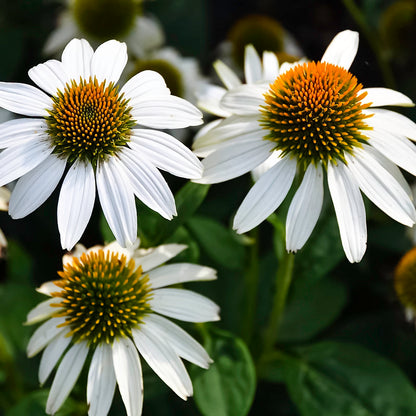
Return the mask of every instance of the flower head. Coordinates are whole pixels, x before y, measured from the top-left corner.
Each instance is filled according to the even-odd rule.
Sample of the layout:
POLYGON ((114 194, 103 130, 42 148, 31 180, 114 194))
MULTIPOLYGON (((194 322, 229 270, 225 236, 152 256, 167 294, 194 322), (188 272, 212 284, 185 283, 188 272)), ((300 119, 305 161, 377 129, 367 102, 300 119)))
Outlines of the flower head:
POLYGON ((0 83, 0 106, 28 117, 9 121, 0 125, 0 148, 6 149, 0 154, 0 186, 19 178, 11 196, 9 212, 14 219, 24 217, 40 206, 51 194, 68 168, 60 192, 58 204, 58 224, 63 248, 71 249, 80 238, 91 216, 97 190, 106 219, 118 242, 124 246, 132 244, 137 237, 136 196, 152 209, 169 220, 176 214, 174 198, 158 168, 165 170, 180 177, 197 178, 201 176, 202 166, 194 154, 171 135, 153 129, 180 128, 201 124, 201 112, 182 98, 171 95, 162 77, 154 71, 144 71, 134 76, 121 88, 116 84, 127 61, 126 44, 112 40, 104 43, 94 52, 87 41, 75 39, 65 47, 61 61, 50 60, 29 70, 29 77, 48 94, 30 85, 15 83, 0 83), (138 124, 150 129, 139 128, 138 124))
POLYGON ((416 139, 416 124, 407 118, 390 110, 376 108, 387 105, 412 106, 412 101, 401 93, 385 88, 363 88, 349 70, 358 48, 358 33, 345 30, 337 35, 327 49, 321 61, 305 62, 279 68, 273 81, 267 83, 262 80, 260 62, 252 60, 247 63, 248 73, 256 75, 257 82, 246 85, 236 85, 221 97, 220 108, 227 112, 226 118, 199 134, 194 145, 198 154, 204 156, 204 177, 196 182, 215 183, 231 179, 257 168, 267 160, 267 165, 237 211, 233 226, 240 233, 246 232, 259 224, 277 209, 286 196, 296 175, 300 176, 302 181, 290 205, 286 221, 286 246, 289 251, 296 251, 304 245, 316 224, 322 208, 324 189, 323 181, 325 173, 337 218, 342 242, 347 258, 352 262, 360 261, 366 249, 366 226, 364 205, 360 190, 381 209, 394 219, 409 226, 416 222, 416 214, 409 187, 397 166, 416 174, 416 148, 408 139, 416 139))
POLYGON ((203 368, 207 368, 211 360, 201 345, 178 326, 161 315, 189 322, 202 322, 218 320, 219 307, 208 299, 189 290, 165 287, 170 285, 190 281, 216 279, 216 271, 210 268, 186 263, 162 265, 187 247, 182 245, 170 244, 147 250, 124 250, 116 242, 104 247, 94 247, 88 250, 78 244, 73 254, 64 256, 64 268, 59 274, 62 279, 44 283, 38 291, 47 295, 51 298, 41 303, 28 314, 27 325, 46 320, 33 334, 27 348, 28 355, 32 356, 43 350, 39 371, 39 382, 43 384, 61 358, 48 398, 46 412, 52 415, 58 410, 70 393, 85 363, 89 350, 93 353, 88 375, 87 396, 89 415, 104 416, 108 413, 117 383, 124 402, 128 416, 141 415, 143 386, 140 359, 140 354, 161 379, 177 394, 184 399, 192 395, 192 384, 181 359, 185 359, 203 368))

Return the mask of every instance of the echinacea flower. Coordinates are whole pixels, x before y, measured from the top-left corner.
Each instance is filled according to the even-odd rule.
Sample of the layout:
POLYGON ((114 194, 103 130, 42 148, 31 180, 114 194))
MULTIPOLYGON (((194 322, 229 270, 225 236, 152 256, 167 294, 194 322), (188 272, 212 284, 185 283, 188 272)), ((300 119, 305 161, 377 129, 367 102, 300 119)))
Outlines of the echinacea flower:
MULTIPOLYGON (((398 166, 416 176, 416 148, 408 139, 416 139, 416 124, 404 116, 390 110, 378 108, 384 106, 413 106, 413 102, 403 94, 387 88, 363 88, 349 70, 358 48, 358 32, 345 31, 338 34, 328 47, 321 61, 300 63, 280 73, 271 84, 261 83, 241 86, 225 93, 220 106, 231 114, 207 132, 217 141, 204 161, 204 177, 196 182, 205 183, 216 183, 232 179, 252 170, 275 154, 275 163, 264 172, 245 197, 235 216, 233 226, 241 234, 257 226, 276 210, 285 198, 298 172, 301 182, 291 202, 286 221, 286 249, 295 252, 302 248, 313 230, 322 209, 324 190, 324 176, 326 176, 339 227, 342 244, 347 258, 352 262, 360 261, 366 249, 367 234, 365 209, 360 189, 378 207, 398 222, 410 226, 416 222, 416 212, 412 202, 410 189, 398 166)), ((249 70, 253 73, 259 73, 260 69, 253 61, 249 70)))
POLYGON ((192 291, 165 287, 189 281, 211 280, 216 278, 215 269, 187 263, 160 265, 180 253, 187 246, 176 244, 167 244, 152 249, 131 251, 121 248, 116 242, 104 247, 95 247, 86 251, 82 246, 78 246, 73 254, 64 257, 63 271, 57 272, 62 279, 42 284, 38 291, 51 297, 30 311, 27 318, 27 325, 46 320, 32 335, 27 348, 28 356, 33 356, 43 350, 39 371, 39 382, 43 384, 61 359, 48 396, 46 408, 47 414, 55 414, 72 390, 86 361, 88 353, 93 353, 88 373, 87 392, 88 416, 104 416, 108 414, 117 383, 128 416, 139 416, 142 410, 143 396, 143 385, 140 355, 155 372, 177 395, 185 400, 193 393, 192 384, 181 357, 203 368, 207 368, 212 361, 199 343, 178 326, 163 316, 190 322, 202 322, 219 320, 219 307, 208 299, 192 291))
POLYGON ((127 61, 126 45, 114 40, 105 42, 94 52, 87 41, 74 39, 67 46, 62 55, 62 61, 50 60, 29 70, 29 77, 48 94, 33 86, 17 83, 0 83, 0 106, 28 117, 9 121, 0 125, 0 148, 6 149, 0 154, 0 186, 19 178, 11 196, 9 212, 13 218, 21 218, 35 210, 50 196, 68 167, 59 196, 57 215, 62 247, 70 250, 80 238, 90 218, 95 200, 96 188, 105 217, 117 240, 123 247, 132 244, 137 238, 137 222, 135 195, 144 203, 167 219, 177 214, 173 195, 158 168, 184 178, 200 178, 203 166, 192 152, 169 134, 153 129, 180 128, 201 124, 201 112, 184 99, 171 95, 162 77, 154 71, 144 71, 134 76, 120 89, 116 84, 127 61), (151 129, 138 128, 138 124, 151 129))

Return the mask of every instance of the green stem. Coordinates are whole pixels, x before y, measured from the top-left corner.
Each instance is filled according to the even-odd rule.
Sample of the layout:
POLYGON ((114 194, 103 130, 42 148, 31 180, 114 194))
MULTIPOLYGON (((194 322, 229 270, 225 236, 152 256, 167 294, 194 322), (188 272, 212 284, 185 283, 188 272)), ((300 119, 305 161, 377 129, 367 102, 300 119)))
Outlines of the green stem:
POLYGON ((395 88, 395 83, 393 73, 389 65, 386 57, 379 43, 377 38, 376 31, 368 26, 364 15, 357 5, 355 4, 354 0, 343 0, 344 5, 351 15, 366 37, 374 53, 381 71, 385 83, 387 87, 391 88, 395 88))

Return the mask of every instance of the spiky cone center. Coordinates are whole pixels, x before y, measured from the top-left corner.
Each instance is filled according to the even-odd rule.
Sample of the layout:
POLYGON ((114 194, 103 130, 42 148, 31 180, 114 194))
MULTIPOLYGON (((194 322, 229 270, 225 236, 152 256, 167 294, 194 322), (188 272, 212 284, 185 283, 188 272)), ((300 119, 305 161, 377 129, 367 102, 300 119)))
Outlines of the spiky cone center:
POLYGON ((414 314, 416 311, 416 247, 406 253, 402 258, 395 269, 394 278, 394 287, 397 295, 404 308, 412 310, 414 314))
POLYGON ((356 78, 344 68, 326 62, 308 62, 293 67, 278 77, 270 86, 268 91, 265 95, 265 105, 261 107, 261 115, 260 123, 267 132, 264 138, 270 140, 276 144, 276 150, 280 150, 283 156, 288 155, 294 158, 305 168, 311 163, 316 164, 321 163, 326 167, 329 162, 345 161, 345 153, 353 154, 354 148, 359 147, 369 139, 361 131, 371 128, 364 122, 368 116, 362 112, 371 104, 362 104, 361 100, 366 96, 356 78))
POLYGON ((90 163, 96 168, 98 161, 104 161, 110 156, 115 154, 130 141, 131 130, 135 124, 131 114, 128 102, 118 91, 118 87, 111 83, 107 85, 105 81, 99 83, 96 78, 87 80, 81 78, 79 82, 73 80, 67 84, 64 91, 58 91, 56 95, 52 97, 53 107, 46 119, 48 136, 54 149, 54 153, 72 162, 80 159, 90 163))
POLYGON ((51 305, 60 309, 53 316, 60 317, 65 317, 65 322, 60 326, 68 326, 75 342, 83 340, 87 341, 90 346, 95 346, 101 343, 111 344, 116 337, 131 337, 132 329, 139 327, 143 317, 151 311, 149 304, 151 297, 151 289, 147 275, 143 275, 141 266, 136 267, 134 260, 127 261, 126 255, 100 250, 96 252, 84 253, 79 258, 74 257, 72 263, 64 264, 64 270, 59 272, 61 279, 55 282, 62 290, 51 295, 63 300, 51 305))

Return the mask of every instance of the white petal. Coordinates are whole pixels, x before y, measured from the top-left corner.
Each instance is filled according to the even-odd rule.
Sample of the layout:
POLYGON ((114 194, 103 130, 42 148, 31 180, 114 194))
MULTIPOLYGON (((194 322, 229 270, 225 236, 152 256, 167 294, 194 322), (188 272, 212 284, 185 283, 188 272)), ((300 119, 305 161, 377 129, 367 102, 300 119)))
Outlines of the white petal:
POLYGON ((139 151, 135 152, 129 149, 125 149, 119 156, 124 168, 124 172, 129 179, 130 184, 135 195, 145 204, 150 208, 157 212, 165 218, 171 220, 173 216, 177 214, 174 197, 162 175, 154 165, 145 160, 141 160, 138 156, 139 151))
POLYGON ((53 103, 50 97, 39 89, 29 85, 20 83, 14 83, 0 82, 0 106, 14 113, 29 116, 40 116, 44 117, 49 115, 47 110, 51 110, 53 103))
POLYGON ((48 199, 58 184, 62 176, 66 166, 66 161, 51 153, 46 159, 33 169, 18 180, 13 190, 12 196, 10 200, 9 212, 13 219, 22 218, 34 211, 48 199))
POLYGON ((225 64, 222 61, 218 60, 213 64, 215 70, 225 87, 230 90, 237 87, 241 85, 241 82, 236 74, 225 64))
POLYGON ((250 230, 258 225, 276 210, 286 196, 292 184, 296 171, 296 161, 286 157, 270 168, 253 186, 243 201, 238 210, 234 219, 233 228, 239 233, 243 233, 250 230))
POLYGON ((365 253, 367 236, 365 210, 364 203, 358 185, 355 180, 348 171, 347 167, 343 163, 339 163, 336 167, 331 162, 328 166, 328 184, 335 210, 340 232, 341 240, 346 256, 350 262, 359 262, 365 253))
POLYGON ((262 80, 262 67, 260 58, 254 46, 250 44, 245 47, 244 68, 245 78, 247 84, 251 84, 256 82, 262 80))
POLYGON ((92 358, 88 374, 87 393, 87 402, 89 407, 88 412, 88 416, 104 416, 108 414, 113 399, 116 382, 116 378, 114 370, 112 355, 112 349, 110 345, 106 344, 98 344, 92 358))
POLYGON ((180 327, 164 317, 154 314, 149 314, 143 318, 143 322, 146 323, 148 330, 154 333, 164 340, 175 352, 179 356, 203 368, 207 368, 212 361, 203 347, 192 337, 180 327))
POLYGON ((39 137, 41 136, 46 137, 45 131, 47 127, 46 122, 42 119, 21 118, 19 119, 13 119, 0 124, 0 148, 4 148, 16 146, 27 142, 31 140, 35 137, 39 137))
POLYGON ((77 380, 81 371, 88 353, 88 346, 86 342, 78 342, 72 346, 70 350, 66 353, 59 366, 51 387, 46 406, 46 413, 51 414, 55 414, 69 395, 77 380))
POLYGON ((137 218, 134 194, 128 179, 124 173, 119 161, 115 157, 111 157, 108 161, 99 165, 96 172, 97 188, 101 205, 108 224, 117 240, 122 247, 133 244, 137 237, 137 218))
POLYGON ((273 166, 281 160, 281 151, 277 150, 274 150, 266 160, 258 166, 251 171, 251 175, 253 179, 254 182, 257 182, 264 173, 266 172, 273 166))
POLYGON ((385 88, 365 88, 361 90, 361 93, 367 93, 367 95, 361 100, 361 104, 371 104, 371 107, 388 106, 396 106, 411 107, 415 105, 410 98, 403 94, 397 91, 391 89, 385 88))
POLYGON ((162 76, 158 73, 154 71, 149 70, 145 70, 137 74, 127 81, 120 91, 120 94, 124 94, 125 98, 132 100, 138 99, 140 100, 146 97, 169 95, 170 93, 162 76))
POLYGON ((264 51, 263 54, 263 75, 262 77, 263 81, 271 83, 272 82, 279 76, 279 63, 277 57, 275 53, 271 52, 264 51))
POLYGON ((202 142, 204 138, 209 132, 211 130, 218 126, 223 120, 221 119, 216 119, 206 124, 201 128, 199 129, 197 133, 194 137, 194 142, 192 146, 193 153, 199 157, 206 157, 210 153, 216 149, 214 148, 210 149, 206 149, 206 148, 202 142))
POLYGON ((204 170, 202 179, 194 180, 194 182, 205 184, 223 182, 227 180, 235 178, 244 174, 255 168, 267 159, 275 146, 272 142, 253 135, 254 140, 250 140, 244 143, 233 143, 220 149, 220 151, 216 151, 208 155, 203 161, 204 170))
POLYGON ((131 113, 132 117, 136 119, 137 123, 152 128, 162 129, 173 128, 183 128, 202 124, 202 114, 194 105, 183 99, 178 97, 169 95, 160 97, 151 97, 129 103, 133 106, 131 113))
POLYGON ((57 304, 61 302, 63 298, 54 297, 44 301, 40 303, 28 313, 26 320, 25 325, 31 325, 44 320, 50 317, 59 310, 57 307, 52 307, 51 304, 57 304))
POLYGON ((140 416, 143 403, 143 386, 142 373, 139 355, 135 346, 129 338, 120 338, 114 340, 112 349, 113 355, 113 363, 116 377, 119 388, 120 394, 123 400, 126 410, 128 416, 140 416))
POLYGON ((8 148, 0 153, 0 186, 7 184, 16 179, 22 176, 33 169, 47 158, 51 153, 53 149, 46 140, 39 139, 38 137, 34 137, 33 139, 23 144, 8 148))
POLYGON ((321 60, 323 62, 327 62, 344 68, 348 71, 356 55, 358 48, 359 40, 359 36, 358 32, 350 31, 351 30, 346 30, 337 34, 331 42, 327 48, 321 60))
POLYGON ((36 289, 37 292, 45 295, 50 296, 55 292, 61 292, 62 290, 62 288, 61 288, 55 284, 55 281, 50 281, 43 283, 40 287, 36 289))
POLYGON ((67 74, 64 66, 62 62, 55 60, 49 60, 30 69, 28 73, 29 76, 38 86, 51 95, 55 95, 59 89, 62 93, 65 89, 65 84, 70 80, 67 74))
POLYGON ((141 265, 144 272, 148 271, 164 263, 174 257, 187 248, 187 246, 182 244, 165 244, 154 248, 143 250, 138 250, 138 255, 134 255, 134 259, 137 265, 141 265))
POLYGON ((243 85, 230 91, 223 96, 220 105, 226 110, 234 114, 241 115, 254 115, 261 116, 260 110, 260 106, 265 105, 264 93, 267 91, 267 84, 256 85, 243 85))
POLYGON ((62 328, 58 328, 57 326, 65 322, 65 317, 59 317, 57 318, 52 318, 47 321, 40 326, 36 330, 33 334, 28 343, 27 349, 27 353, 28 357, 32 357, 42 350, 53 338, 65 330, 62 328))
POLYGON ((323 186, 323 172, 321 164, 316 165, 310 164, 306 171, 301 184, 291 202, 287 216, 286 225, 286 250, 295 252, 303 247, 311 234, 318 220, 322 208, 324 191, 323 186))
POLYGON ((50 374, 70 343, 73 337, 67 335, 70 331, 68 326, 63 331, 56 336, 46 347, 42 354, 39 366, 38 377, 41 385, 46 381, 50 374))
POLYGON ((155 166, 176 176, 192 179, 200 178, 202 174, 202 164, 191 150, 178 140, 166 133, 147 129, 134 129, 131 139, 131 143, 137 145, 137 151, 143 154, 143 158, 149 159, 155 166))
POLYGON ((63 249, 71 250, 81 237, 88 223, 92 213, 95 199, 95 185, 94 172, 91 164, 83 161, 77 160, 70 168, 63 182, 60 193, 58 203, 58 227, 61 238, 61 244, 63 249))
POLYGON ((165 339, 159 337, 147 329, 146 324, 142 323, 139 330, 133 329, 132 333, 135 344, 142 356, 157 375, 180 397, 184 400, 193 393, 191 381, 182 362, 166 341, 165 339))
POLYGON ((354 156, 346 155, 347 166, 354 176, 360 187, 370 200, 388 215, 397 221, 408 226, 412 226, 416 220, 416 211, 410 198, 406 192, 389 172, 382 167, 366 150, 367 146, 362 149, 355 149, 354 156))
POLYGON ((89 43, 84 39, 72 39, 65 48, 62 54, 62 61, 69 78, 78 82, 81 78, 87 80, 95 74, 91 74, 91 61, 93 54, 93 50, 89 43))
POLYGON ((203 322, 219 320, 219 308, 214 302, 203 296, 191 291, 182 289, 163 288, 161 289, 157 289, 152 292, 152 297, 149 302, 152 309, 156 312, 173 318, 191 322, 203 322))
POLYGON ((106 81, 108 83, 112 82, 117 83, 122 73, 127 62, 127 49, 126 44, 115 40, 110 40, 98 46, 93 56, 91 62, 91 74, 96 77, 99 82, 106 81))
POLYGON ((150 283, 153 289, 171 285, 191 281, 207 281, 216 279, 216 270, 209 267, 186 263, 174 263, 176 264, 167 265, 156 268, 148 273, 150 283))
POLYGON ((370 138, 369 143, 381 153, 402 168, 416 176, 416 146, 406 138, 390 132, 385 131, 378 129, 380 130, 373 130, 365 131, 365 134, 370 138))
POLYGON ((197 103, 198 107, 204 111, 215 115, 219 117, 228 117, 231 113, 225 110, 220 106, 220 102, 227 90, 221 87, 214 85, 208 84, 204 84, 196 91, 197 103))

